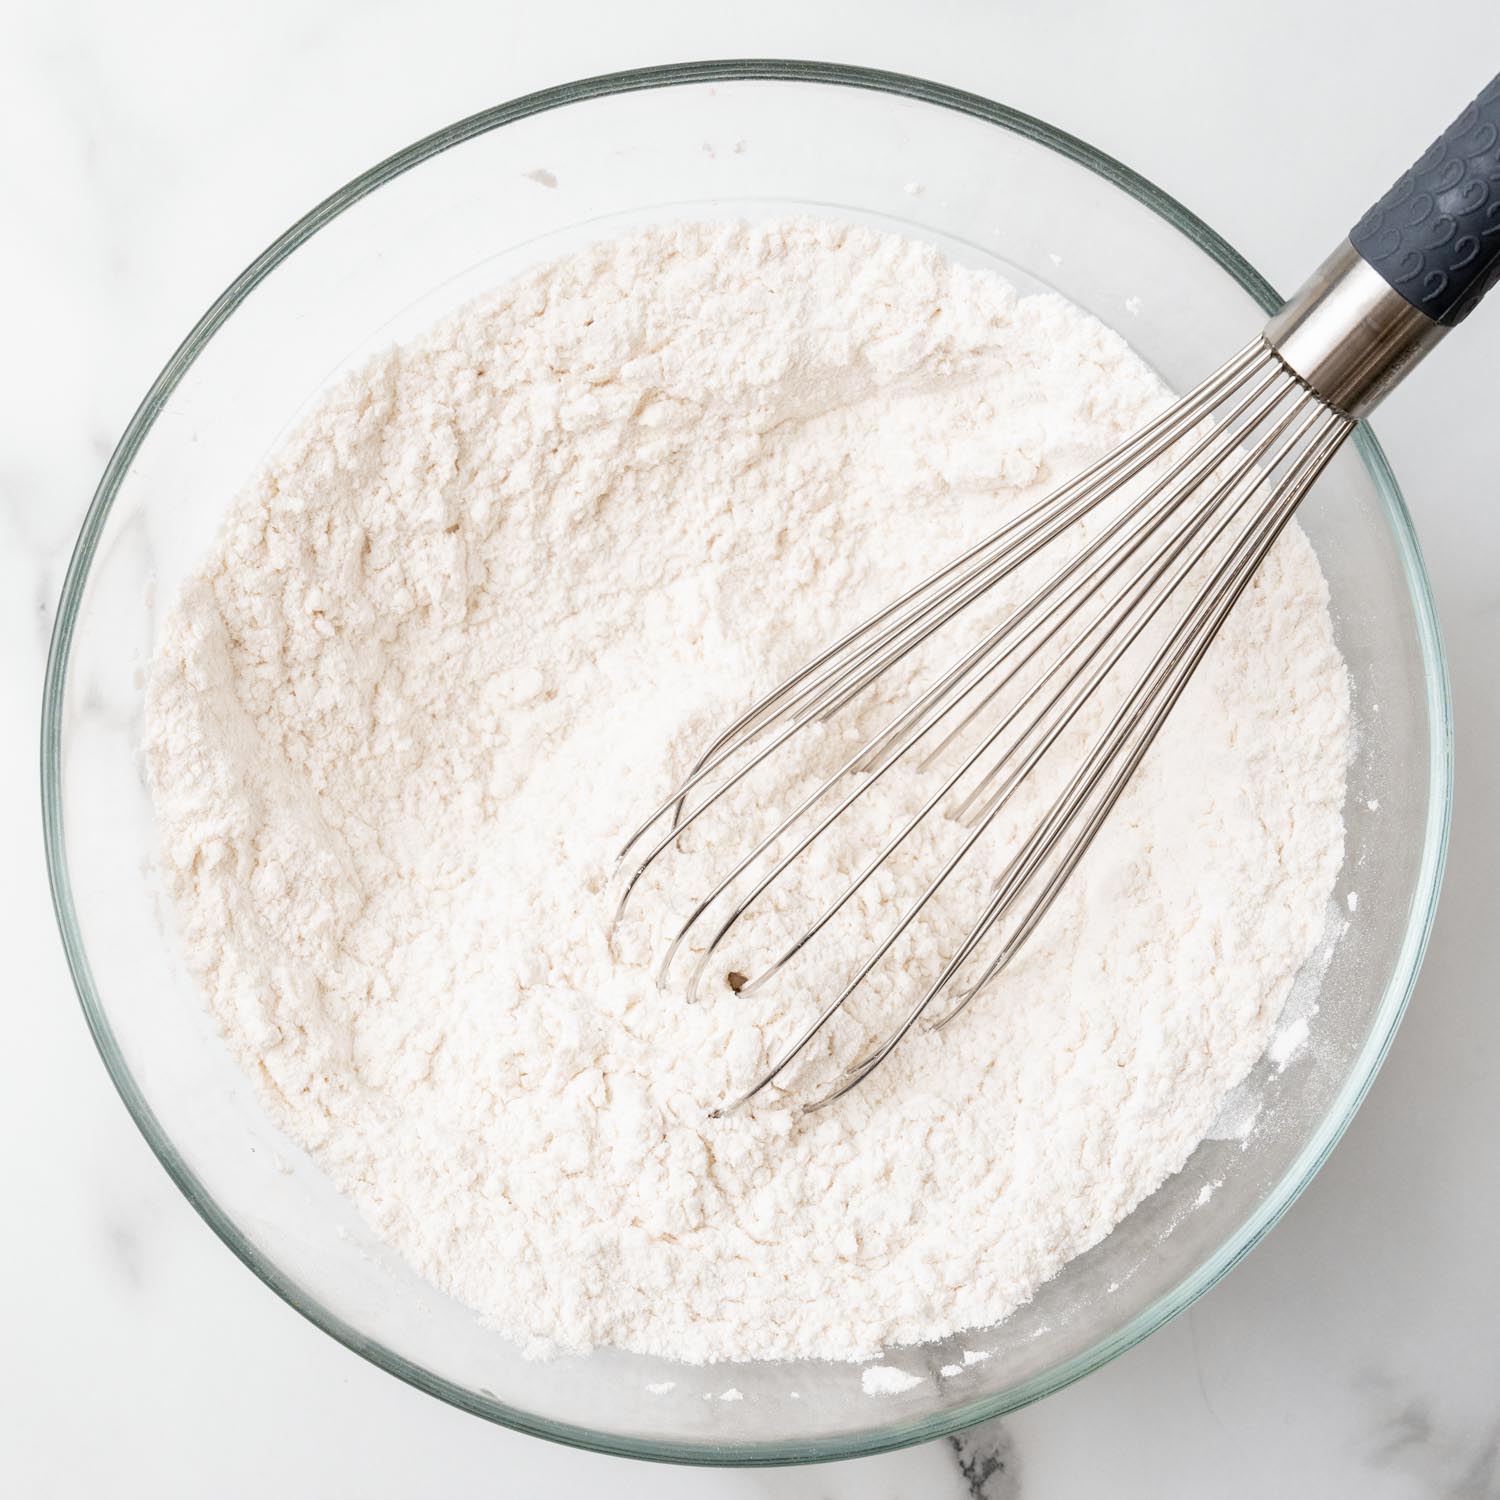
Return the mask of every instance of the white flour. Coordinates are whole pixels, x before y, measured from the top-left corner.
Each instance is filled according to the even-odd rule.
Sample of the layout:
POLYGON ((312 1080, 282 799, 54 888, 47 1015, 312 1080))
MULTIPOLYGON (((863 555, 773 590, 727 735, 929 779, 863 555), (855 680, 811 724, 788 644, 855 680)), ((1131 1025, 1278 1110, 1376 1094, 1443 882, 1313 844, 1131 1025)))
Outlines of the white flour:
MULTIPOLYGON (((236 505, 216 554, 174 607, 151 676, 147 755, 187 951, 221 1026, 275 1115, 419 1271, 533 1351, 609 1343, 686 1359, 854 1356, 999 1320, 1180 1167, 1267 1042, 1293 973, 1317 941, 1341 854, 1348 697, 1315 555, 1295 528, 1280 542, 1075 879, 1005 980, 944 1034, 914 1036, 864 1088, 823 1115, 799 1117, 789 1098, 716 1122, 707 1113, 768 1060, 892 916, 890 892, 859 902, 798 981, 741 998, 719 980, 696 1007, 652 984, 639 922, 610 954, 601 885, 623 833, 670 785, 709 730, 825 641, 1124 436, 1165 399, 1160 385, 1117 336, 1056 297, 1028 298, 925 247, 860 229, 805 223, 666 227, 577 255, 507 288, 337 387, 236 505)), ((840 1019, 808 1064, 812 1084, 852 1057, 934 960, 937 935, 840 1019)), ((914 793, 909 783, 849 821, 812 875, 816 889, 857 864, 914 793)), ((813 898, 805 892, 747 925, 746 945, 773 943, 813 898)), ((673 890, 692 895, 701 853, 674 865, 673 890)))

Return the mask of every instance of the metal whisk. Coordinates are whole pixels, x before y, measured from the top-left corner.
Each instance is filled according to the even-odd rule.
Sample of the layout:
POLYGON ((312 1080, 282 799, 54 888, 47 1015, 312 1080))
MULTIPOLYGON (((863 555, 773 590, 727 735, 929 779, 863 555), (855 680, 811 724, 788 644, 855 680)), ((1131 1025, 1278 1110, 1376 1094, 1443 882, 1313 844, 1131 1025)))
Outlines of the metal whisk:
POLYGON ((857 626, 751 705, 703 751, 689 776, 642 822, 621 850, 619 919, 646 870, 688 830, 808 728, 855 710, 873 686, 930 659, 940 631, 964 619, 977 637, 951 664, 938 666, 887 721, 812 788, 690 908, 661 960, 662 980, 693 933, 709 934, 687 982, 691 998, 736 925, 828 830, 900 763, 931 774, 931 794, 755 975, 729 977, 740 994, 759 990, 810 945, 941 805, 962 831, 956 848, 798 1037, 727 1109, 747 1102, 784 1073, 909 931, 1027 780, 1049 765, 1062 785, 1031 832, 1005 846, 987 901, 953 952, 877 1044, 805 1107, 821 1109, 859 1085, 920 1021, 944 1028, 1016 957, 1079 864, 1222 626, 1302 499, 1357 423, 1500 277, 1500 77, 1496 77, 1244 350, 1123 445, 857 626), (997 612, 995 588, 1006 578, 1026 583, 1014 608, 997 612), (1055 769, 1084 729, 1082 752, 1055 769))

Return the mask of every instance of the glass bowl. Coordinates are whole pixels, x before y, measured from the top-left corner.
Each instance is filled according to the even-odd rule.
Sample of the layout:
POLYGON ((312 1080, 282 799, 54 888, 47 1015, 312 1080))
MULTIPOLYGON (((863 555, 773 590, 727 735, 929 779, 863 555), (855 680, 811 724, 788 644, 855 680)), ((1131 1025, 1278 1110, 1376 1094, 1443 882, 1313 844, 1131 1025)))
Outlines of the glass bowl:
POLYGON ((139 757, 144 673, 163 606, 211 542, 230 498, 334 373, 528 265, 631 226, 676 216, 838 215, 932 240, 961 260, 995 266, 1025 290, 1049 286, 1116 327, 1174 387, 1194 382, 1249 339, 1279 298, 1235 252, 1171 198, 1086 144, 1003 106, 914 79, 816 63, 730 62, 641 70, 552 89, 482 113, 407 148, 327 199, 260 256, 211 307, 150 389, 112 457, 87 514, 63 589, 44 693, 42 772, 46 849, 59 926, 87 1018, 117 1087, 163 1165, 222 1240, 280 1296, 348 1347, 456 1406, 527 1432, 618 1454, 707 1463, 774 1463, 855 1456, 933 1438, 1032 1401, 1105 1363, 1178 1313, 1236 1263, 1301 1191, 1349 1121, 1391 1041, 1427 941, 1444 849, 1451 789, 1447 681, 1428 586, 1408 516, 1374 438, 1363 428, 1320 482, 1301 513, 1330 581, 1336 630, 1351 671, 1358 738, 1347 803, 1348 851, 1333 935, 1289 1002, 1310 1017, 1309 1042, 1289 1064, 1263 1060, 1187 1167, 999 1328, 890 1354, 921 1381, 897 1395, 865 1395, 857 1366, 811 1363, 692 1368, 609 1350, 536 1364, 411 1272, 366 1227, 305 1154, 273 1128, 216 1033, 182 962, 154 867, 154 833, 139 757), (935 1373, 967 1349, 990 1356, 945 1379, 935 1373))

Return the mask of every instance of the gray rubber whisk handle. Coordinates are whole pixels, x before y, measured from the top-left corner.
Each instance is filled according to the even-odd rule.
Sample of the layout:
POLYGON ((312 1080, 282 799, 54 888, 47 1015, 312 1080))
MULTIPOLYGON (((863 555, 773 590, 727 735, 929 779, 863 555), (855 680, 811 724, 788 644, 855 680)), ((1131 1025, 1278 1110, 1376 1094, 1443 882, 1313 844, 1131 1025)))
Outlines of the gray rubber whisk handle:
POLYGON ((1371 208, 1348 235, 1353 248, 1404 299, 1435 322, 1451 327, 1463 320, 1500 278, 1500 78, 1499 74, 1371 208))
POLYGON ((1330 404, 1352 417, 1364 417, 1500 280, 1500 79, 1498 75, 1364 217, 1300 290, 1268 323, 1263 336, 1291 369, 1330 404))

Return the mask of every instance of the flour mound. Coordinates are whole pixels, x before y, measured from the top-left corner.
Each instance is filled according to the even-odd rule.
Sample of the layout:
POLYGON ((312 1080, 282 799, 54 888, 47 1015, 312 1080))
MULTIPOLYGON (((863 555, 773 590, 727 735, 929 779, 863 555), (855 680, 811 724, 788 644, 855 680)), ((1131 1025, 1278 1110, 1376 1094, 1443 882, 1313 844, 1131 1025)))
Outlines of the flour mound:
MULTIPOLYGON (((657 934, 643 915, 609 945, 604 880, 624 833, 672 784, 714 727, 828 640, 1120 440, 1167 399, 1161 385, 1116 335, 1055 296, 1030 297, 927 246, 838 224, 670 225, 587 250, 517 281, 339 384, 235 504, 214 555, 174 604, 151 673, 146 754, 185 948, 219 1024, 274 1116, 416 1269, 530 1350, 613 1345, 684 1359, 856 1357, 1000 1320, 1182 1165, 1267 1042, 1295 971, 1317 942, 1341 855, 1348 698, 1316 557, 1295 527, 1278 544, 1073 881, 1005 979, 945 1033, 914 1035, 862 1089, 822 1114, 799 1115, 793 1092, 717 1122, 708 1112, 767 1063, 899 910, 881 887, 857 901, 797 982, 742 996, 714 981, 696 1006, 656 989, 646 959, 657 934)), ((924 783, 896 778, 830 838, 819 867, 748 927, 745 944, 775 943, 839 873, 855 869, 924 783)), ((813 1085, 856 1055, 942 956, 942 922, 821 1038, 806 1067, 813 1085)), ((689 848, 643 912, 689 897, 708 848, 689 848)), ((986 887, 960 880, 942 899, 959 921, 986 887)))

